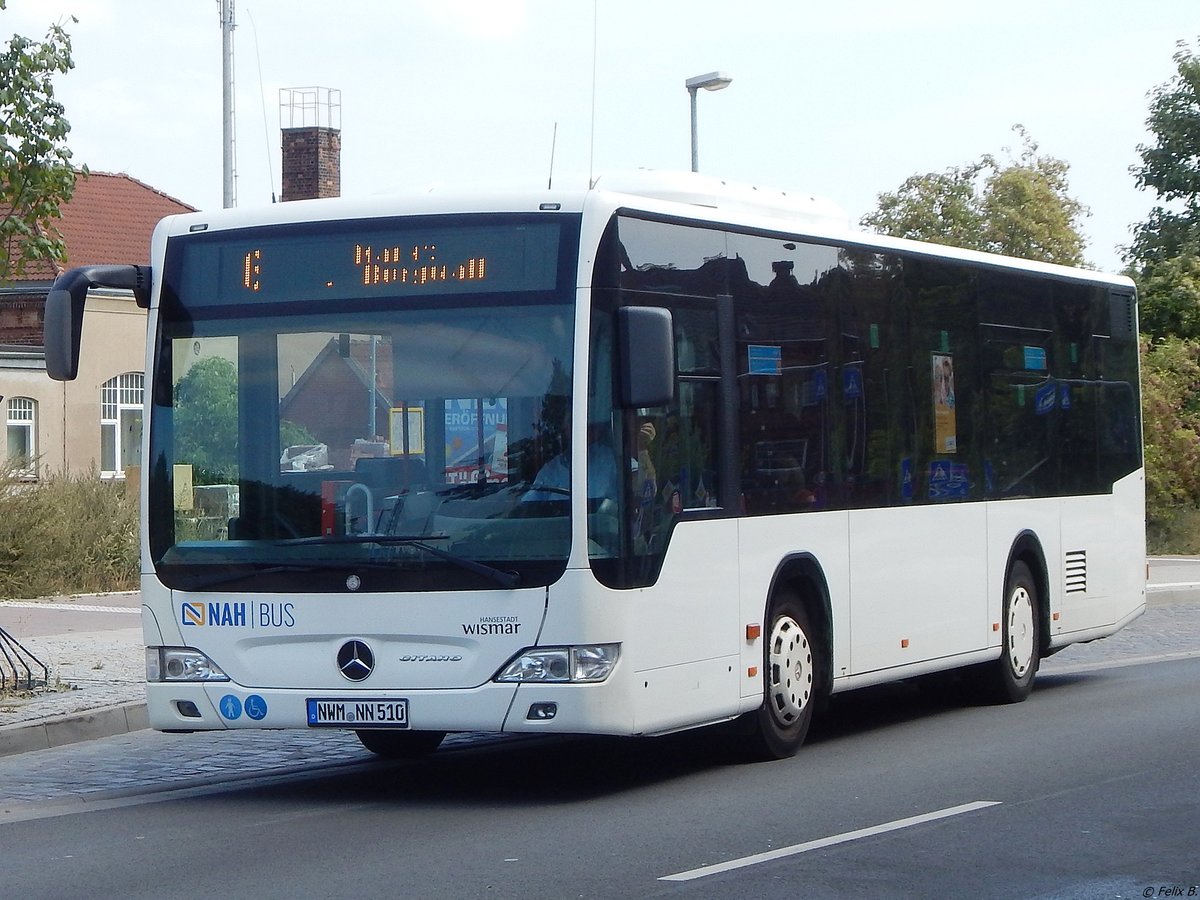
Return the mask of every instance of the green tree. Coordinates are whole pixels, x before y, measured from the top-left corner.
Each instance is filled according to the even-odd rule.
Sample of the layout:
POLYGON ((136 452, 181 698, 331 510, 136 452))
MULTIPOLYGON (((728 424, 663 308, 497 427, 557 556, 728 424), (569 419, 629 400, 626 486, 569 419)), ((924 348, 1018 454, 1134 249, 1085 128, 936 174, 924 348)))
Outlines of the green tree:
POLYGON ((1173 78, 1151 91, 1147 123, 1155 142, 1138 147, 1142 164, 1131 169, 1139 187, 1155 192, 1157 203, 1145 221, 1137 226, 1127 259, 1139 284, 1142 330, 1156 340, 1171 335, 1200 340, 1200 61, 1182 41, 1173 57, 1177 70, 1173 78))
MULTIPOLYGON (((222 357, 210 357, 191 366, 175 387, 175 435, 177 460, 193 465, 193 478, 195 484, 223 484, 236 482, 238 475, 238 384, 237 371, 233 362, 222 357)), ((304 426, 288 420, 280 420, 280 447, 318 443, 316 439, 304 426)))
POLYGON ((198 484, 234 483, 237 479, 237 445, 238 429, 237 406, 237 370, 230 360, 220 357, 210 357, 192 365, 175 387, 175 436, 178 461, 192 464, 194 482, 198 484))
MULTIPOLYGON (((65 246, 60 234, 51 222, 60 216, 60 206, 72 198, 76 176, 65 140, 70 128, 62 106, 55 98, 52 78, 73 68, 70 37, 61 24, 52 25, 42 42, 14 34, 0 55, 0 283, 20 275, 29 261, 65 259, 65 246)), ((6 7, 6 0, 0 0, 0 11, 6 7)))
POLYGON ((1153 349, 1143 346, 1142 384, 1144 419, 1147 525, 1153 551, 1198 552, 1200 545, 1195 534, 1197 501, 1200 496, 1200 342, 1169 336, 1155 343, 1153 349))
POLYGON ((1200 61, 1183 41, 1178 43, 1175 55, 1176 75, 1150 92, 1147 125, 1155 140, 1138 148, 1141 164, 1130 169, 1139 187, 1153 191, 1157 202, 1144 222, 1135 227, 1133 245, 1126 250, 1131 272, 1138 281, 1141 331, 1148 337, 1142 356, 1148 535, 1155 551, 1200 552, 1200 268, 1200 61))
POLYGON ((863 217, 860 224, 889 235, 973 249, 984 249, 985 219, 980 206, 976 183, 981 170, 978 163, 963 168, 953 167, 945 171, 909 176, 896 192, 886 192, 878 195, 876 211, 863 217))
POLYGON ((1038 154, 1038 145, 1020 124, 1013 129, 1021 138, 1022 150, 1015 159, 1007 149, 1005 160, 989 154, 968 165, 908 178, 897 191, 879 194, 876 210, 861 219, 863 226, 891 235, 1068 265, 1082 264, 1084 242, 1078 226, 1089 210, 1068 194, 1068 164, 1060 159, 1038 154))
POLYGON ((1139 319, 1141 332, 1156 341, 1172 336, 1195 340, 1200 338, 1200 256, 1194 252, 1146 263, 1136 272, 1139 294, 1139 319))
POLYGON ((1200 60, 1181 40, 1173 57, 1177 71, 1170 80, 1151 91, 1147 126, 1154 136, 1154 144, 1138 146, 1142 164, 1131 169, 1139 187, 1154 191, 1159 202, 1146 221, 1137 227, 1130 257, 1144 266, 1183 255, 1196 255, 1200 248, 1200 60))

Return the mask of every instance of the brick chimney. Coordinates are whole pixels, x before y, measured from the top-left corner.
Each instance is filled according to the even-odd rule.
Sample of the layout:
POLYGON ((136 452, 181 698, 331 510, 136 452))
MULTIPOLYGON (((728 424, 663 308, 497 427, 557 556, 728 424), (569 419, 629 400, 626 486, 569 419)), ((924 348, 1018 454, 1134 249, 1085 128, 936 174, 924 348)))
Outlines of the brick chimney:
POLYGON ((282 201, 340 196, 340 91, 326 88, 295 88, 280 90, 282 169, 282 201))

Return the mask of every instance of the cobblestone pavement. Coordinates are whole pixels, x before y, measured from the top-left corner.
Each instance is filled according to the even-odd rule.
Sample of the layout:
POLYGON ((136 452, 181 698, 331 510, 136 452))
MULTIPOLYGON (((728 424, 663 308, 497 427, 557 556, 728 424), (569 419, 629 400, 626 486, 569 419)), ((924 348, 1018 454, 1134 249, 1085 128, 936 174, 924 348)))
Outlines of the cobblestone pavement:
MULTIPOLYGON (((0 824, 47 813, 45 809, 68 808, 113 802, 128 795, 195 789, 208 784, 364 765, 375 761, 350 732, 240 731, 171 735, 138 728, 102 739, 0 757, 0 824)), ((73 710, 98 703, 137 703, 142 697, 143 661, 140 629, 123 628, 87 634, 51 635, 37 641, 37 652, 52 654, 62 681, 79 685, 79 690, 0 707, 0 724, 13 725, 53 710, 73 710)), ((1200 594, 1154 593, 1146 613, 1118 635, 1088 644, 1071 646, 1043 662, 1042 673, 1049 675, 1099 667, 1200 656, 1200 594)), ((496 741, 530 740, 519 736, 453 735, 444 746, 449 749, 496 741)))
MULTIPOLYGON (((302 772, 309 776, 354 766, 388 766, 363 748, 351 732, 257 731, 211 732, 174 736, 145 729, 102 739, 0 758, 0 825, 30 817, 36 806, 39 816, 49 810, 96 806, 135 794, 178 792, 203 788, 216 783, 232 783, 302 772)), ((462 734, 449 736, 438 753, 484 744, 530 740, 515 736, 462 734)))
POLYGON ((1126 628, 1114 635, 1091 643, 1070 645, 1042 662, 1041 671, 1049 673, 1106 663, 1154 658, 1165 656, 1200 656, 1200 592, 1150 592, 1146 613, 1126 628))

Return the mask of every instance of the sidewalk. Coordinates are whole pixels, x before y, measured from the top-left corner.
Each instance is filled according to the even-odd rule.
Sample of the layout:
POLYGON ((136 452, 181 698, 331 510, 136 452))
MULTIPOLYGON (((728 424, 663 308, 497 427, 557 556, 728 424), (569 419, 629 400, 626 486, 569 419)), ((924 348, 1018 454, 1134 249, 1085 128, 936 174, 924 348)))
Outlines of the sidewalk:
MULTIPOLYGON (((144 658, 140 614, 140 593, 51 598, 34 601, 0 601, 0 625, 50 668, 50 690, 0 700, 0 756, 47 748, 130 732, 147 727, 144 693, 144 658)), ((1159 562, 1160 582, 1149 585, 1147 613, 1121 632, 1098 642, 1070 646, 1042 663, 1043 673, 1065 672, 1102 663, 1200 655, 1200 583, 1166 580, 1181 577, 1159 562)))
MULTIPOLYGON (((138 591, 118 594, 47 598, 34 601, 0 600, 0 626, 50 669, 48 689, 39 689, 30 696, 11 696, 0 699, 0 756, 109 736, 147 727, 144 699, 145 665, 138 591)), ((35 669, 34 678, 40 680, 41 672, 35 669)))

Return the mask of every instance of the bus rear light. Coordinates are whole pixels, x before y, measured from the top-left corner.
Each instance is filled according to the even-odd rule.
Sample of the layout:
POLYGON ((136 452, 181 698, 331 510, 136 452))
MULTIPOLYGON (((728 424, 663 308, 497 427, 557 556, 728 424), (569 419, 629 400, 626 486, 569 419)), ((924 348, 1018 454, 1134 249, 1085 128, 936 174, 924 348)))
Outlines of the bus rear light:
POLYGON ((619 657, 619 644, 601 644, 565 647, 529 648, 521 652, 499 671, 493 680, 498 682, 585 683, 602 682, 609 677, 619 657))

